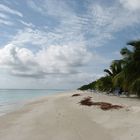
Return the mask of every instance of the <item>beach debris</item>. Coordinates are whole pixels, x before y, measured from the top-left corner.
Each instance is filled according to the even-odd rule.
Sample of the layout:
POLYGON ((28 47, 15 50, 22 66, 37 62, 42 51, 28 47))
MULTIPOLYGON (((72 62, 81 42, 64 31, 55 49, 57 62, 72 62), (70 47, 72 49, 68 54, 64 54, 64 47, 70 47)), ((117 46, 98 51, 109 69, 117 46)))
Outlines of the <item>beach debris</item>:
POLYGON ((73 94, 72 97, 78 96, 82 96, 79 94, 73 94))
POLYGON ((93 97, 87 97, 85 98, 79 102, 81 105, 91 106, 95 105, 93 106, 100 106, 100 110, 101 109, 105 111, 105 110, 116 109, 120 109, 124 107, 120 105, 114 105, 110 103, 106 102, 94 102, 90 99, 93 97))
POLYGON ((102 105, 107 106, 111 106, 111 103, 103 102, 93 102, 93 105, 102 106, 102 105))
POLYGON ((100 108, 103 110, 108 110, 112 109, 112 104, 101 104, 100 108))
POLYGON ((93 102, 91 100, 92 97, 87 97, 85 98, 79 102, 81 105, 92 106, 93 104, 93 102))
POLYGON ((112 105, 112 108, 115 109, 120 109, 124 107, 125 106, 117 105, 112 105))
POLYGON ((107 110, 114 109, 120 109, 124 107, 120 105, 114 105, 110 104, 112 105, 107 104, 109 105, 105 104, 107 105, 103 104, 99 107, 103 110, 107 110))

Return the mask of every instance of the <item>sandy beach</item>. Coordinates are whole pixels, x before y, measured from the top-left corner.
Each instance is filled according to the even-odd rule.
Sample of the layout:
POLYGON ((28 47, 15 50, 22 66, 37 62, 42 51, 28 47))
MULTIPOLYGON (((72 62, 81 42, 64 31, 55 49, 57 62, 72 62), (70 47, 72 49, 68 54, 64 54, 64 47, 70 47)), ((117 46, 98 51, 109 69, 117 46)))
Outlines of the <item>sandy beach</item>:
POLYGON ((21 109, 11 113, 5 115, 0 117, 0 139, 3 140, 139 140, 140 136, 139 129, 140 131, 140 103, 139 99, 133 99, 121 97, 103 95, 101 94, 96 94, 89 92, 73 91, 75 92, 70 92, 54 95, 50 95, 28 103, 21 109), (92 100, 97 101, 102 101, 124 106, 124 108, 120 109, 113 109, 106 111, 102 110, 97 106, 83 106, 79 104, 82 99, 89 96, 92 97, 92 100), (72 95, 77 93, 81 95, 81 96, 72 97, 72 95))

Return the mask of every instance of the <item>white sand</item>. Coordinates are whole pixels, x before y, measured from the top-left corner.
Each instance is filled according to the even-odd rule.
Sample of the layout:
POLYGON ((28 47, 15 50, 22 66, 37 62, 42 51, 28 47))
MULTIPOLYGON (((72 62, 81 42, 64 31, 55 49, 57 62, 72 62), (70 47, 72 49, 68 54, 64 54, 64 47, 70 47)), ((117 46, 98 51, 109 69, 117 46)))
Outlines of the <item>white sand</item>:
POLYGON ((0 117, 0 140, 140 140, 140 102, 138 99, 118 98, 120 97, 108 96, 99 94, 95 94, 86 92, 82 92, 76 91, 77 92, 48 96, 43 98, 32 102, 26 105, 18 111, 0 117), (82 99, 88 96, 92 96, 94 101, 104 101, 125 106, 124 108, 119 110, 115 110, 103 111, 99 107, 91 106, 92 107, 78 105, 78 102, 82 99), (75 93, 81 93, 82 96, 74 97, 70 96, 75 93))

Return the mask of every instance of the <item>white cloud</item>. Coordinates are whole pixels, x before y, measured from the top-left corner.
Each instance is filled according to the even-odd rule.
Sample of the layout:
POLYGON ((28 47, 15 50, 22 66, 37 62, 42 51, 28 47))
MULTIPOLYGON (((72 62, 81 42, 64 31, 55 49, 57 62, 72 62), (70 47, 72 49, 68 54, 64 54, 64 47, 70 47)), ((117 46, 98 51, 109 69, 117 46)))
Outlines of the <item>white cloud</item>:
POLYGON ((87 15, 87 19, 89 20, 87 25, 83 27, 85 32, 89 37, 87 40, 89 44, 93 44, 97 47, 105 45, 105 43, 109 42, 111 40, 115 38, 114 34, 119 32, 129 27, 130 28, 137 25, 139 22, 140 24, 140 17, 139 13, 133 13, 133 11, 126 10, 126 9, 120 6, 120 3, 115 3, 110 6, 109 6, 102 4, 94 3, 90 5, 89 10, 87 15), (89 31, 90 30, 92 31, 89 31))
POLYGON ((105 5, 104 3, 100 4, 97 2, 90 2, 90 4, 87 11, 85 11, 82 15, 78 13, 76 13, 74 8, 68 5, 67 1, 63 1, 63 0, 59 2, 56 0, 45 0, 40 4, 39 5, 40 1, 29 1, 28 4, 31 8, 45 16, 50 16, 56 19, 59 23, 55 30, 54 29, 53 33, 61 35, 62 42, 74 40, 77 42, 82 42, 86 43, 87 46, 91 46, 93 43, 92 47, 97 47, 105 45, 108 42, 113 39, 114 39, 114 34, 119 32, 127 28, 127 27, 131 27, 136 24, 140 23, 140 15, 137 13, 134 14, 133 11, 129 11, 125 8, 124 8, 119 4, 121 4, 125 7, 125 5, 135 5, 138 7, 140 6, 139 1, 140 0, 121 0, 117 2, 115 2, 110 6, 105 5))
POLYGON ((138 10, 140 9, 140 0, 120 0, 120 2, 124 7, 125 8, 129 9, 130 10, 135 10, 133 11, 138 10))
POLYGON ((56 44, 61 41, 62 37, 62 36, 56 33, 43 31, 42 30, 34 29, 34 30, 30 28, 24 28, 23 30, 19 30, 15 36, 13 37, 11 42, 10 43, 14 44, 19 47, 31 47, 27 45, 27 43, 31 43, 30 44, 38 46, 40 48, 44 48, 48 46, 56 44))
POLYGON ((98 55, 97 52, 89 52, 83 41, 77 42, 75 40, 70 42, 62 42, 64 43, 60 45, 58 44, 54 44, 55 40, 60 40, 62 36, 55 33, 46 32, 39 30, 34 30, 30 28, 26 28, 23 30, 19 30, 18 32, 9 43, 0 50, 0 63, 1 67, 5 67, 8 68, 12 75, 28 77, 33 77, 35 78, 44 77, 47 75, 59 75, 64 74, 62 75, 68 74, 66 75, 82 72, 81 68, 86 65, 87 65, 89 60, 93 60, 97 63, 105 63, 109 61, 105 59, 98 55), (30 50, 32 50, 30 44, 34 48, 38 46, 38 50, 34 53, 30 50))
POLYGON ((0 4, 0 10, 1 12, 5 12, 11 14, 16 15, 20 17, 23 17, 22 13, 21 13, 18 11, 8 7, 2 4, 0 4))
POLYGON ((76 73, 78 72, 78 68, 84 65, 88 61, 91 54, 82 46, 50 46, 45 49, 40 50, 40 51, 35 54, 32 53, 29 49, 16 47, 14 44, 9 44, 4 47, 5 48, 0 49, 0 66, 3 68, 8 68, 11 73, 11 74, 19 76, 36 77, 43 77, 48 74, 67 74, 76 73))
POLYGON ((90 82, 89 79, 94 79, 96 74, 102 69, 103 65, 109 64, 110 60, 99 55, 94 51, 94 47, 104 46, 108 42, 114 38, 116 33, 117 33, 140 23, 140 17, 139 12, 133 12, 138 9, 138 8, 132 4, 139 6, 138 1, 126 0, 120 0, 110 5, 110 6, 103 3, 99 4, 97 0, 95 5, 94 1, 89 1, 90 5, 87 4, 84 12, 80 11, 77 6, 75 8, 68 4, 68 1, 64 0, 59 1, 55 0, 46 0, 42 1, 40 0, 32 1, 28 1, 29 6, 33 9, 38 12, 37 16, 44 18, 41 24, 43 26, 39 26, 40 22, 35 23, 36 27, 35 29, 33 24, 34 18, 31 23, 27 15, 26 19, 19 20, 19 16, 20 17, 24 16, 16 10, 10 8, 10 11, 7 7, 0 5, 2 13, 0 13, 0 24, 9 25, 12 23, 8 17, 10 18, 10 14, 16 15, 14 21, 16 30, 18 27, 19 23, 26 28, 22 29, 22 27, 18 32, 11 40, 7 45, 0 49, 0 66, 3 68, 7 68, 9 72, 13 75, 25 77, 34 77, 38 78, 47 76, 46 81, 48 80, 50 82, 52 78, 56 77, 56 85, 61 82, 65 83, 67 81, 76 84, 73 82, 80 83, 80 81, 86 82, 90 82), (87 62, 90 58, 94 61, 87 62), (90 66, 84 67, 87 63, 90 66), (93 68, 93 75, 91 74, 93 68), (53 21, 53 24, 50 23, 53 21), (90 71, 91 73, 86 72, 90 71), (46 26, 45 28, 43 24, 46 26), (50 79, 47 77, 51 77, 50 79))
POLYGON ((72 7, 69 6, 67 2, 63 0, 58 2, 57 0, 44 0, 44 1, 40 3, 40 1, 29 1, 28 4, 32 9, 40 13, 44 16, 50 16, 56 20, 57 20, 58 23, 57 26, 54 27, 51 33, 52 35, 52 33, 60 37, 59 40, 59 42, 65 42, 64 44, 66 43, 75 41, 76 42, 83 42, 85 41, 84 37, 84 33, 82 31, 83 28, 83 24, 86 24, 86 19, 77 14, 72 7))
POLYGON ((76 14, 73 11, 72 7, 71 9, 70 7, 67 3, 66 1, 62 0, 58 2, 58 0, 50 0, 38 1, 40 0, 36 1, 31 0, 29 1, 28 2, 29 6, 34 9, 34 10, 39 12, 43 14, 44 15, 48 14, 48 15, 57 17, 58 18, 69 18, 67 17, 68 15, 71 16, 73 15, 70 13, 76 14))
POLYGON ((9 20, 9 16, 3 13, 0 13, 0 25, 9 25, 10 26, 14 24, 9 20))
POLYGON ((36 26, 35 25, 29 22, 29 23, 22 20, 19 20, 19 22, 21 22, 24 26, 32 28, 36 26))
POLYGON ((10 26, 14 24, 10 21, 8 21, 4 19, 0 19, 0 25, 10 25, 10 26))
POLYGON ((44 52, 44 50, 39 52, 37 55, 37 57, 41 66, 42 66, 44 70, 47 68, 47 71, 50 73, 76 73, 77 71, 76 67, 77 68, 84 65, 90 59, 91 55, 83 46, 69 46, 66 45, 62 46, 52 46, 48 47, 44 52), (43 61, 46 60, 48 61, 43 61))
POLYGON ((11 42, 13 44, 14 44, 19 47, 19 46, 21 47, 27 43, 29 42, 36 45, 38 44, 39 45, 43 44, 47 41, 44 40, 46 39, 45 34, 44 32, 40 32, 39 30, 33 30, 30 28, 26 28, 22 30, 19 30, 18 32, 13 38, 11 42))
POLYGON ((22 13, 21 13, 18 11, 8 7, 2 4, 0 4, 0 13, 1 11, 0 16, 0 25, 1 25, 5 26, 3 25, 11 26, 15 24, 15 23, 11 17, 9 16, 14 15, 15 15, 19 17, 23 17, 22 13))
POLYGON ((0 13, 0 18, 7 19, 9 18, 6 14, 2 13, 0 13))

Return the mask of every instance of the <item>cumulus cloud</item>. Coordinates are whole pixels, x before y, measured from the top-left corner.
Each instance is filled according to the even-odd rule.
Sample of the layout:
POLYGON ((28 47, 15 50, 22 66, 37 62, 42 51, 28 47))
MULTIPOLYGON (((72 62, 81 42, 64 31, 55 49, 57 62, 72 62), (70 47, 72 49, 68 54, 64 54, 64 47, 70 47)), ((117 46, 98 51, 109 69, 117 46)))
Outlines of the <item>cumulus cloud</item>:
POLYGON ((26 72, 24 73, 28 72, 29 73, 33 71, 31 70, 36 71, 36 69, 34 69, 37 64, 36 64, 34 56, 30 50, 23 48, 19 48, 13 45, 14 44, 9 44, 4 47, 5 48, 0 49, 0 64, 1 68, 8 68, 9 70, 9 72, 13 73, 13 74, 17 72, 15 71, 20 72, 20 71, 22 72, 26 72))
POLYGON ((10 73, 14 75, 20 76, 33 77, 43 77, 48 74, 67 74, 76 73, 78 72, 78 68, 82 66, 88 61, 91 54, 88 52, 87 52, 86 48, 82 47, 72 46, 50 46, 45 49, 40 50, 40 51, 35 54, 32 53, 29 49, 23 48, 19 48, 17 47, 13 44, 9 44, 4 47, 5 48, 0 49, 0 66, 4 68, 8 68, 10 73))
POLYGON ((45 32, 38 29, 34 30, 30 28, 26 28, 22 30, 19 30, 18 32, 11 40, 7 45, 0 49, 0 66, 3 68, 7 68, 12 75, 26 77, 42 78, 46 76, 47 75, 61 75, 79 73, 80 71, 80 67, 83 67, 93 56, 88 50, 84 43, 80 42, 71 41, 71 42, 68 41, 67 43, 63 42, 59 44, 57 41, 60 41, 62 36, 61 35, 49 32, 45 32), (32 51, 37 48, 37 51, 32 51))
MULTIPOLYGON (((115 38, 115 34, 140 23, 140 17, 139 12, 134 12, 139 9, 139 0, 121 0, 110 3, 112 4, 101 3, 98 1, 90 1, 83 2, 82 8, 84 9, 84 13, 81 9, 81 5, 79 8, 79 2, 75 5, 76 1, 72 1, 62 0, 61 1, 55 0, 43 0, 45 1, 37 0, 31 0, 25 2, 29 5, 28 10, 30 10, 32 15, 36 14, 42 21, 37 21, 33 18, 26 17, 25 19, 22 14, 16 10, 0 4, 0 25, 12 25, 14 22, 14 27, 11 34, 11 39, 4 47, 0 49, 0 67, 8 70, 10 74, 17 76, 24 77, 43 78, 51 81, 50 79, 56 77, 56 85, 61 82, 75 83, 74 82, 80 83, 80 81, 85 81, 90 82, 89 80, 95 79, 96 75, 101 72, 105 64, 109 64, 111 60, 108 60, 102 56, 97 53, 94 49, 94 47, 101 47, 111 40, 115 38), (83 67, 88 63, 89 67, 83 67), (91 75, 92 72, 95 73, 93 77, 91 75), (94 61, 88 62, 89 59, 94 61), (16 33, 15 29, 19 31, 16 33), (12 17, 14 19, 12 22, 12 17)), ((6 31, 9 33, 9 30, 6 31)))

